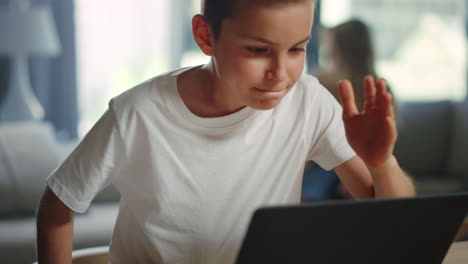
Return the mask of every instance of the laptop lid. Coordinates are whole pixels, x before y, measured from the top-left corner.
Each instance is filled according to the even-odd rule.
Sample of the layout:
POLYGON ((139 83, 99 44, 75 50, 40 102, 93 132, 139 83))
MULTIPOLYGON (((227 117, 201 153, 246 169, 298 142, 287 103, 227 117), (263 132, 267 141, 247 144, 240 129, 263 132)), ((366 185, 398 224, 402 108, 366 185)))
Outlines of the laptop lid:
POLYGON ((280 263, 325 263, 329 264, 356 263, 366 264, 371 263, 426 263, 424 264, 441 263, 468 211, 468 192, 397 199, 385 199, 334 201, 313 203, 294 206, 267 207, 258 209, 253 215, 237 259, 237 264, 280 263))

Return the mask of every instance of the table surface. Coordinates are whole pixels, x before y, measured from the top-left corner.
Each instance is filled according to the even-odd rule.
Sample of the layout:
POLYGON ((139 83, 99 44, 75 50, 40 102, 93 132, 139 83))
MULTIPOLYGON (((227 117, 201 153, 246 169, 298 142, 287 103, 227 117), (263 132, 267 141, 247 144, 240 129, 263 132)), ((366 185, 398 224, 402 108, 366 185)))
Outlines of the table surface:
POLYGON ((453 243, 448 252, 443 262, 443 264, 464 264, 468 263, 468 241, 463 241, 461 242, 457 242, 453 243))

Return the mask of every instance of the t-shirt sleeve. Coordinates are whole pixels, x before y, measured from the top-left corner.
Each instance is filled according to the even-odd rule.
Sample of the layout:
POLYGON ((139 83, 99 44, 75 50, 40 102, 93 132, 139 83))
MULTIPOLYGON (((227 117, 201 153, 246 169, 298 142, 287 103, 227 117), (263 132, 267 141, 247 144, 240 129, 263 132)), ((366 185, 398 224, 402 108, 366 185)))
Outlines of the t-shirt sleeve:
POLYGON ((342 117, 342 108, 333 96, 323 88, 318 92, 319 95, 312 102, 316 105, 316 109, 312 110, 314 117, 311 119, 314 126, 315 132, 312 138, 311 147, 308 157, 308 159, 314 161, 326 170, 330 170, 341 164, 356 155, 354 151, 348 143, 345 132, 342 117))
POLYGON ((124 157, 123 142, 115 115, 111 108, 108 109, 70 155, 46 180, 48 186, 58 197, 64 203, 72 210, 81 213, 86 211, 94 197, 104 188, 112 182, 112 177, 118 171, 124 157))

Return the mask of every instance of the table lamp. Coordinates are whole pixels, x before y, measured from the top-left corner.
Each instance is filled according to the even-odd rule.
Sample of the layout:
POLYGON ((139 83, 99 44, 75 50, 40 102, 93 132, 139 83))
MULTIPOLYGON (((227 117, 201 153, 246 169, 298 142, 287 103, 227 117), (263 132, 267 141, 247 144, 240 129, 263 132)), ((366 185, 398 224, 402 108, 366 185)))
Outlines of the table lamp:
POLYGON ((0 102, 0 122, 35 120, 43 120, 44 116, 44 111, 33 91, 31 87, 28 63, 28 55, 44 55, 51 56, 60 54, 60 45, 50 9, 44 6, 38 7, 31 7, 29 0, 10 0, 10 8, 0 9, 0 55, 7 55, 10 59, 10 69, 9 86, 0 102))

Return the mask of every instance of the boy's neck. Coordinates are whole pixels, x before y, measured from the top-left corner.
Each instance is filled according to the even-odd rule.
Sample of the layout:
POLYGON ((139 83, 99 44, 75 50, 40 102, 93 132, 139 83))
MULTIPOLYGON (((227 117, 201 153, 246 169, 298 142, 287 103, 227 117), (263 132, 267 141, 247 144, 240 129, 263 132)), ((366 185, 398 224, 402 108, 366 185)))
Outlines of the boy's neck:
POLYGON ((180 74, 177 79, 177 89, 182 100, 188 109, 197 116, 205 118, 222 117, 236 112, 244 108, 246 106, 240 106, 233 100, 225 100, 228 99, 234 99, 228 94, 226 94, 225 90, 219 87, 217 80, 217 74, 211 62, 207 64, 193 68, 180 74))

